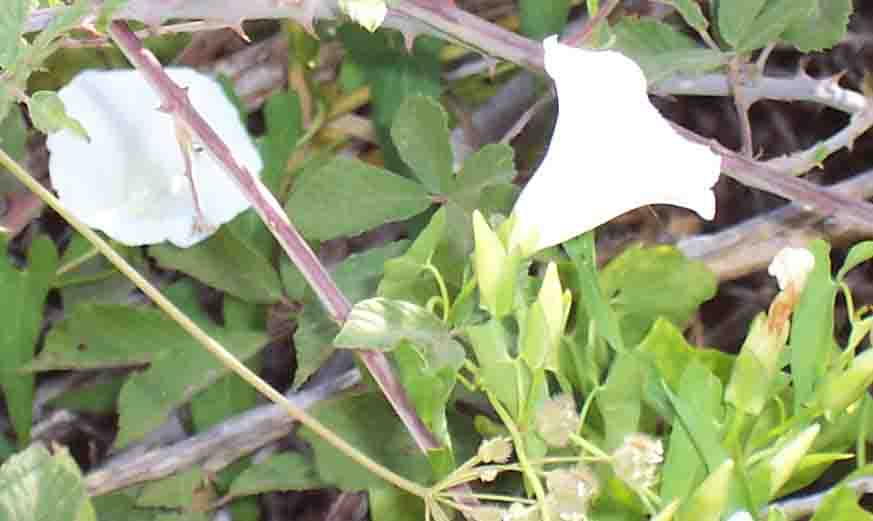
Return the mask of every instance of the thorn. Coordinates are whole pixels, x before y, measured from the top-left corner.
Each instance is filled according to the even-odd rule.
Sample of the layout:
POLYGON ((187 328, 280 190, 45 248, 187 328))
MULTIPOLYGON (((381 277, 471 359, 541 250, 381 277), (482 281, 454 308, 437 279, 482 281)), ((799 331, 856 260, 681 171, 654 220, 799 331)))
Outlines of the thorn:
POLYGON ((806 71, 806 69, 809 64, 811 60, 808 56, 802 56, 798 61, 798 69, 797 73, 798 77, 805 79, 811 78, 806 71))
POLYGON ((487 66, 489 74, 490 79, 492 79, 496 76, 497 70, 498 61, 492 57, 488 55, 482 55, 487 66))
POLYGON ((409 30, 402 30, 401 32, 404 39, 405 46, 408 53, 412 54, 413 52, 415 40, 416 36, 414 32, 409 30))
POLYGON ((843 70, 831 76, 826 79, 827 83, 828 83, 835 87, 839 87, 839 84, 842 78, 846 75, 847 71, 843 70))
POLYGON ((244 29, 242 23, 242 19, 236 24, 228 26, 232 31, 240 37, 243 41, 247 43, 251 43, 251 39, 246 33, 244 29))

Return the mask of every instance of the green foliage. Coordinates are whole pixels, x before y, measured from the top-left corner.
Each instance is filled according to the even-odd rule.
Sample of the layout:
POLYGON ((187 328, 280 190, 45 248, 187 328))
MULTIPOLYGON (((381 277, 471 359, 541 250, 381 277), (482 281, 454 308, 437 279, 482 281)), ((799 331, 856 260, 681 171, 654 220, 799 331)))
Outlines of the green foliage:
POLYGON ((450 137, 447 122, 447 117, 441 106, 431 98, 420 96, 409 96, 398 110, 391 127, 391 137, 401 157, 413 173, 430 192, 443 194, 447 189, 452 176, 453 156, 449 141, 450 137))
POLYGON ((567 21, 571 5, 570 0, 521 0, 519 4, 521 23, 521 32, 532 39, 541 40, 550 35, 560 33, 567 21))
POLYGON ((305 490, 322 486, 322 482, 316 475, 311 461, 299 453, 282 453, 273 455, 263 462, 249 467, 234 480, 225 499, 229 499, 260 494, 267 492, 278 491, 305 490))
POLYGON ((33 409, 34 379, 32 374, 23 373, 22 369, 31 361, 35 353, 46 297, 53 281, 57 262, 57 255, 54 244, 46 237, 38 237, 31 246, 27 269, 17 270, 6 251, 8 244, 5 238, 0 238, 0 285, 3 289, 4 303, 0 312, 0 349, 3 361, 0 371, 0 387, 3 391, 8 411, 21 447, 29 443, 33 409))
POLYGON ((40 445, 34 445, 12 456, 0 466, 0 518, 11 521, 35 521, 48 519, 70 521, 96 521, 96 515, 88 497, 80 470, 75 462, 64 449, 53 455, 40 445))

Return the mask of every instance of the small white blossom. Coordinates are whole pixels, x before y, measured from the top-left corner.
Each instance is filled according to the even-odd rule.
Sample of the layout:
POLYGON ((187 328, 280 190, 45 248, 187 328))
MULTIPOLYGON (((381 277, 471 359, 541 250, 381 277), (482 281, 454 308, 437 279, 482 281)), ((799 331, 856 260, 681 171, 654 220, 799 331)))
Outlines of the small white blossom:
POLYGON ((627 435, 623 444, 612 453, 612 464, 615 474, 633 488, 640 490, 652 487, 657 481, 658 465, 663 462, 663 446, 661 440, 639 433, 627 435))
MULTIPOLYGON (((173 116, 159 110, 161 104, 157 95, 136 70, 83 71, 58 92, 70 116, 82 123, 91 138, 88 142, 66 129, 48 136, 47 146, 51 153, 49 164, 52 184, 65 206, 79 219, 126 245, 152 244, 168 240, 179 247, 188 247, 207 237, 220 225, 230 220, 251 205, 218 163, 196 144, 184 142, 173 116), (187 146, 201 213, 197 211, 180 144, 187 146)), ((255 174, 260 172, 262 162, 236 111, 216 81, 191 69, 170 68, 165 71, 176 82, 186 89, 191 102, 245 167, 255 174)))
POLYGON ((808 250, 804 248, 800 248, 786 247, 779 251, 770 264, 768 268, 768 273, 776 278, 780 289, 784 291, 790 286, 794 286, 794 291, 800 293, 803 289, 809 274, 814 267, 815 261, 814 255, 808 250))
POLYGON ((376 31, 382 24, 387 14, 388 9, 385 0, 340 0, 339 5, 340 9, 352 20, 371 32, 376 31))
POLYGON ((715 212, 715 198, 711 189, 720 174, 720 158, 704 146, 687 141, 678 134, 650 103, 646 93, 646 80, 640 67, 630 59, 615 51, 591 51, 560 44, 554 35, 544 41, 546 70, 554 81, 559 103, 559 115, 547 154, 519 198, 514 209, 517 220, 510 246, 518 246, 527 254, 564 242, 632 209, 651 204, 669 204, 689 208, 705 219, 713 219, 715 212))

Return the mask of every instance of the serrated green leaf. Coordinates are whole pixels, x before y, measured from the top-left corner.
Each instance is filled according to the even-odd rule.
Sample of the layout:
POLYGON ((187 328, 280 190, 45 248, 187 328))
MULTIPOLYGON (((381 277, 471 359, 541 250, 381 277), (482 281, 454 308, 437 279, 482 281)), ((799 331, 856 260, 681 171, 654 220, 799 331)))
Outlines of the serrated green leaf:
POLYGON ((4 9, 3 14, 0 18, 0 68, 9 69, 15 66, 19 56, 21 54, 26 43, 22 39, 23 30, 30 8, 30 4, 29 0, 8 0, 4 9))
POLYGON ((436 369, 447 367, 459 368, 464 358, 464 350, 460 343, 453 338, 447 326, 430 311, 412 303, 376 297, 355 304, 351 312, 334 341, 336 347, 350 349, 368 349, 384 351, 395 350, 404 340, 412 343, 428 365, 436 369))
POLYGON ((40 236, 33 242, 29 255, 29 266, 23 270, 17 270, 7 252, 7 240, 4 235, 0 240, 0 291, 4 296, 0 310, 0 349, 3 361, 0 365, 0 387, 3 391, 10 418, 21 445, 25 446, 29 441, 33 407, 34 375, 18 372, 33 360, 42 320, 46 297, 53 281, 58 257, 54 244, 48 238, 40 236))
POLYGON ((47 520, 70 521, 94 521, 96 516, 85 488, 84 481, 77 465, 64 449, 52 456, 42 445, 36 444, 19 453, 12 456, 0 466, 0 519, 11 521, 40 521, 47 520))
MULTIPOLYGON (((165 421, 171 410, 186 402, 193 396, 229 372, 213 355, 195 342, 182 350, 166 351, 145 370, 129 377, 122 388, 119 398, 119 432, 115 442, 116 447, 123 447, 151 431, 165 421)), ((250 331, 225 331, 217 329, 209 333, 239 360, 245 361, 263 348, 268 339, 266 333, 250 331)))
POLYGON ((724 40, 735 48, 746 34, 752 23, 765 6, 768 0, 720 0, 717 5, 717 16, 719 33, 724 40))
POLYGON ((633 59, 642 68, 649 83, 656 83, 666 77, 676 73, 698 74, 718 68, 729 60, 729 55, 715 50, 700 47, 695 41, 666 23, 650 19, 635 19, 626 17, 612 27, 616 39, 614 47, 633 59))
MULTIPOLYGON (((348 395, 320 403, 310 412, 330 430, 373 459, 405 477, 420 483, 426 482, 430 477, 429 465, 390 406, 379 393, 368 393, 359 395, 348 395)), ((350 459, 311 431, 303 428, 299 435, 313 447, 316 468, 321 480, 345 490, 359 490, 376 487, 384 487, 386 483, 356 462, 350 459)))
POLYGON ((237 477, 233 482, 227 494, 229 498, 234 498, 277 491, 299 491, 323 487, 324 483, 317 476, 312 462, 301 454, 297 453, 280 453, 271 456, 261 463, 252 465, 237 477))
POLYGON ((274 303, 282 298, 282 287, 278 274, 269 261, 249 243, 239 237, 225 226, 207 239, 189 248, 181 248, 168 244, 161 244, 150 247, 149 251, 162 267, 183 272, 211 286, 226 292, 244 301, 258 303, 274 303))
POLYGON ((853 5, 852 0, 817 0, 817 8, 810 16, 804 17, 793 22, 782 34, 781 39, 793 45, 800 51, 805 53, 827 49, 837 45, 847 33, 849 19, 853 11, 853 5))
POLYGON ((453 153, 451 147, 447 115, 438 102, 428 97, 416 95, 407 98, 397 111, 391 129, 392 139, 401 157, 413 173, 431 193, 445 193, 448 189, 453 170, 453 153))
POLYGON ((800 20, 808 19, 815 10, 817 0, 770 0, 758 16, 749 26, 746 34, 734 47, 740 52, 750 52, 778 40, 788 27, 800 20))
POLYGON ((326 240, 342 236, 356 235, 388 222, 402 221, 421 213, 431 205, 431 200, 426 190, 418 183, 354 159, 336 157, 321 168, 303 173, 296 182, 286 207, 289 216, 306 238, 317 240, 326 240))
POLYGON ((449 199, 469 213, 481 207, 480 201, 486 193, 486 189, 498 185, 511 183, 516 174, 514 162, 514 150, 507 145, 499 144, 489 144, 476 152, 466 160, 460 173, 452 180, 450 189, 447 195, 449 199))
POLYGON ((699 4, 694 0, 656 0, 660 3, 672 6, 679 12, 688 25, 701 33, 707 31, 709 23, 703 13, 699 4))
POLYGON ((702 262, 689 260, 675 248, 668 245, 649 248, 636 247, 627 249, 618 257, 612 260, 601 272, 600 281, 604 295, 608 298, 620 321, 622 336, 629 345, 633 345, 643 339, 657 318, 666 317, 679 327, 685 326, 701 304, 714 296, 717 289, 717 279, 702 262))
POLYGON ((795 309, 791 325, 789 346, 791 357, 791 370, 794 386, 794 411, 799 412, 809 399, 813 397, 814 388, 824 376, 834 344, 833 334, 834 320, 834 306, 836 295, 838 289, 831 278, 831 266, 829 256, 830 246, 823 241, 817 240, 810 245, 809 249, 815 257, 815 265, 808 277, 805 288, 795 309))
POLYGON ((522 34, 534 40, 541 40, 550 35, 559 34, 567 22, 571 4, 570 0, 520 0, 519 5, 522 34))
POLYGON ((27 103, 31 120, 36 128, 47 134, 53 133, 63 129, 67 129, 84 139, 88 140, 88 135, 81 123, 67 115, 63 102, 55 92, 45 91, 40 91, 33 94, 29 99, 27 103))

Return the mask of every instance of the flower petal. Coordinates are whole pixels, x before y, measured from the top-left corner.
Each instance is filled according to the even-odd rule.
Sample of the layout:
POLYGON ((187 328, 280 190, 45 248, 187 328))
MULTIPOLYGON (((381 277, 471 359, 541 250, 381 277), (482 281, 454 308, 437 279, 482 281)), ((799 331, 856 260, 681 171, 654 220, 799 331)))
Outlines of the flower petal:
POLYGON ((544 40, 546 70, 554 80, 559 102, 559 115, 547 154, 515 205, 517 223, 511 239, 511 246, 521 245, 527 237, 537 236, 535 251, 566 241, 634 208, 650 204, 669 204, 686 207, 710 220, 715 214, 715 200, 711 189, 720 174, 720 158, 704 146, 687 141, 678 134, 650 103, 646 91, 646 81, 641 69, 630 59, 615 51, 591 51, 559 44, 554 36, 544 40))
MULTIPOLYGON (((167 240, 181 247, 191 246, 210 235, 218 227, 251 206, 232 180, 208 154, 196 149, 191 152, 192 171, 205 223, 199 221, 171 115, 159 111, 160 100, 138 72, 131 70, 81 72, 59 92, 69 114, 84 125, 90 137, 89 143, 65 129, 48 137, 47 145, 51 153, 49 165, 52 183, 62 201, 71 212, 90 226, 101 230, 114 239, 126 245, 152 244, 167 240)), ((187 88, 191 103, 212 126, 246 168, 256 173, 262 168, 261 159, 232 105, 214 80, 191 69, 171 68, 166 71, 174 81, 187 88)))

